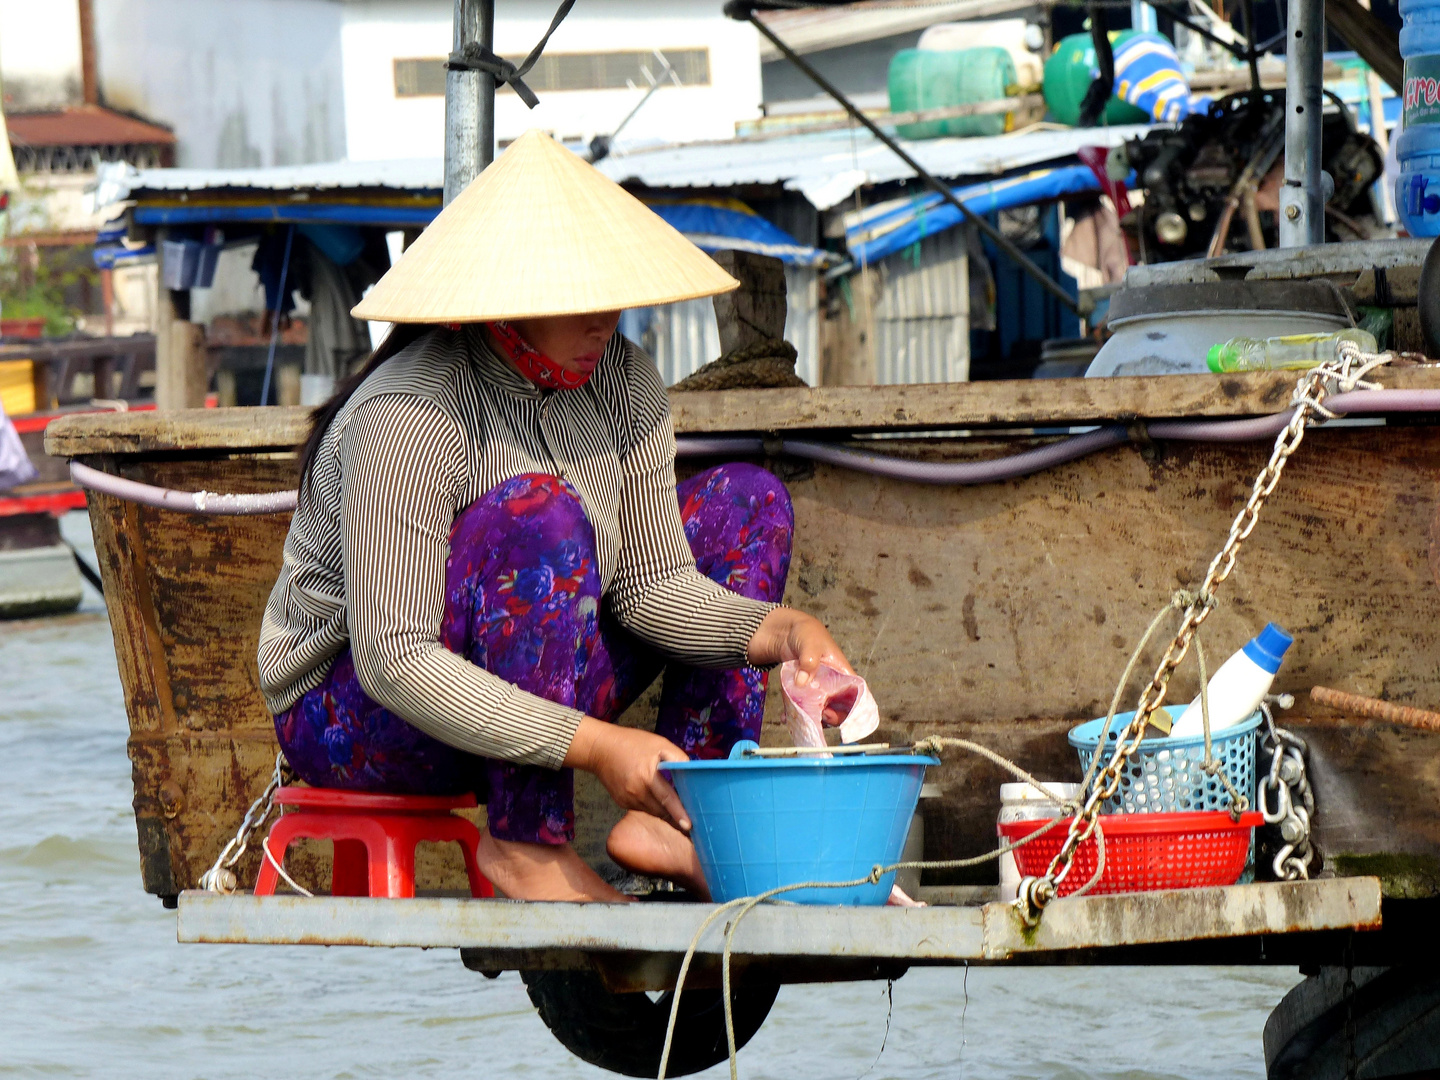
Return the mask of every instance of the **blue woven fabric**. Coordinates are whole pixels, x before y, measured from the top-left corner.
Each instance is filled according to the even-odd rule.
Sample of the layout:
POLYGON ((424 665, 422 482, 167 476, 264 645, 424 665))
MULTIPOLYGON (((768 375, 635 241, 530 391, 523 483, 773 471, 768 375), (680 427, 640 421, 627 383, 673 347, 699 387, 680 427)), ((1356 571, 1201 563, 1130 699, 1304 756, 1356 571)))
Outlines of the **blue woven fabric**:
POLYGON ((1143 33, 1129 37, 1114 48, 1115 83, 1113 92, 1115 96, 1147 112, 1157 122, 1178 123, 1190 114, 1208 111, 1212 98, 1207 95, 1192 96, 1177 54, 1170 42, 1158 34, 1143 33))
POLYGON ((820 266, 833 259, 827 252, 804 244, 736 199, 687 199, 678 201, 655 200, 647 203, 651 210, 704 251, 741 250, 778 258, 789 265, 820 266))

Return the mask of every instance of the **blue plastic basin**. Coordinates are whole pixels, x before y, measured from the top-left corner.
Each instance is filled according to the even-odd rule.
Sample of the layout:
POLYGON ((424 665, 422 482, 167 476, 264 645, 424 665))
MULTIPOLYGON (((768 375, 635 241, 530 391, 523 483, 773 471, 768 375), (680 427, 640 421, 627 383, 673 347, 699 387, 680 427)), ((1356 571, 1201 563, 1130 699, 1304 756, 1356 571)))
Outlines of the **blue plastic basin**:
MULTIPOLYGON (((913 755, 838 756, 827 758, 763 758, 742 756, 757 744, 743 740, 732 749, 729 760, 663 763, 693 824, 692 837, 713 900, 723 902, 802 882, 851 880, 868 875, 876 864, 887 865, 899 859, 910 826, 927 766, 939 764, 938 758, 913 755)), ((782 894, 778 899, 804 904, 881 905, 888 901, 894 877, 893 871, 876 883, 840 889, 804 889, 782 894)))

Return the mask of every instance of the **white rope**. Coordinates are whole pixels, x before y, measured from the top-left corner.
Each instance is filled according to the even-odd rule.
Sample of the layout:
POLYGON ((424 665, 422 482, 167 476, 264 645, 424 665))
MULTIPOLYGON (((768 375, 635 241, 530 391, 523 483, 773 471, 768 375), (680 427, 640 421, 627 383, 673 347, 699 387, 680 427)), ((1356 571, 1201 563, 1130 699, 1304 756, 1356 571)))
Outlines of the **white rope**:
POLYGON ((264 857, 277 872, 282 879, 301 895, 312 898, 314 894, 297 883, 286 871, 281 863, 275 859, 268 845, 268 837, 261 840, 261 846, 264 857))
POLYGON ((226 895, 233 893, 237 887, 237 879, 233 868, 246 851, 251 835, 265 823, 275 806, 273 799, 276 792, 283 784, 289 767, 282 753, 278 753, 271 776, 264 790, 250 805, 236 833, 224 846, 212 865, 199 879, 199 888, 226 895))

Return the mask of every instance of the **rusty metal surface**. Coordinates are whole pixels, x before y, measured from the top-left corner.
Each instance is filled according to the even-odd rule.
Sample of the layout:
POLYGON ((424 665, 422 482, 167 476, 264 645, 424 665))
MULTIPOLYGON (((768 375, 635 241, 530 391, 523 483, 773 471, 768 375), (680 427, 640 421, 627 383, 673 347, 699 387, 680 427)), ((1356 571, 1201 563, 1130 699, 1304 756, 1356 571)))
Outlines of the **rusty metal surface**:
MULTIPOLYGON (((516 950, 523 956, 534 950, 618 951, 683 954, 695 930, 713 907, 701 904, 590 904, 442 899, 387 900, 366 898, 221 896, 191 891, 181 895, 176 935, 180 942, 451 947, 516 950)), ((983 956, 983 912, 975 908, 853 908, 776 905, 755 912, 741 923, 733 946, 738 955, 790 956, 823 954, 837 957, 967 959, 983 956)), ((713 955, 721 951, 724 926, 722 920, 706 934, 699 951, 713 955)))
POLYGON ((1025 929, 1013 905, 986 904, 986 952, 991 957, 1082 948, 1109 948, 1133 945, 1340 929, 1373 930, 1381 925, 1381 887, 1376 877, 1354 877, 1290 883, 1270 882, 1227 887, 1082 898, 1048 905, 1037 929, 1025 929))
MULTIPOLYGON (((886 482, 843 470, 769 461, 791 487, 798 531, 786 601, 825 620, 846 652, 870 679, 884 718, 877 737, 897 743, 934 733, 974 739, 1054 780, 1079 779, 1078 762, 1063 737, 1070 726, 1102 712, 1134 641, 1175 588, 1197 583, 1268 448, 1159 444, 1155 456, 1124 446, 1019 481, 957 490, 886 482)), ((143 874, 147 890, 167 895, 193 885, 263 785, 275 753, 273 729, 256 687, 255 644, 263 605, 278 570, 285 518, 203 518, 141 508, 92 495, 91 512, 129 714, 143 874)), ((1272 618, 1298 636, 1277 687, 1304 692, 1317 683, 1414 707, 1440 707, 1440 598, 1431 567, 1440 465, 1440 428, 1408 426, 1316 430, 1289 468, 1204 634, 1211 655, 1226 655, 1272 618)), ((1314 833, 1332 868, 1356 857, 1399 856, 1436 862, 1440 852, 1440 758, 1432 735, 1364 719, 1337 725, 1332 712, 1303 699, 1284 721, 1304 734, 1312 746, 1311 774, 1320 806, 1314 833)), ((1001 772, 987 763, 953 755, 934 773, 943 797, 925 802, 927 859, 972 855, 992 845, 1001 772)), ((293 458, 196 454, 122 457, 124 475, 163 486, 248 491, 292 486, 293 458)), ((1030 444, 1018 439, 887 442, 887 451, 956 460, 1012 452, 1030 444)), ((609 800, 581 778, 581 851, 601 853, 609 800)), ((324 887, 324 851, 306 849, 291 860, 303 884, 324 887)), ((420 885, 458 886, 458 868, 426 855, 420 885)), ((1440 894, 1440 876, 1410 869, 1394 895, 1440 894)), ((927 877, 928 885, 994 883, 994 868, 927 877)), ((785 741, 773 686, 764 741, 785 741)), ((1174 697, 1185 701, 1197 689, 1194 671, 1180 672, 1174 697)), ((626 722, 648 723, 654 695, 633 709, 626 722)))
MULTIPOLYGON (((931 963, 1002 961, 1021 954, 1339 929, 1374 929, 1380 927, 1380 886, 1372 877, 1065 899, 1049 906, 1037 930, 1023 928, 1012 904, 919 908, 765 905, 748 914, 734 932, 733 954, 742 958, 827 957, 848 961, 892 960, 931 963)), ((500 965, 489 970, 574 965, 582 954, 614 954, 616 971, 644 972, 646 957, 666 957, 639 978, 662 982, 714 906, 706 904, 574 904, 455 899, 388 900, 363 898, 222 896, 190 891, 180 896, 177 938, 190 943, 359 945, 387 947, 454 947, 472 950, 471 966, 500 965)), ((725 922, 722 918, 703 935, 696 953, 714 957, 722 950, 725 922)))

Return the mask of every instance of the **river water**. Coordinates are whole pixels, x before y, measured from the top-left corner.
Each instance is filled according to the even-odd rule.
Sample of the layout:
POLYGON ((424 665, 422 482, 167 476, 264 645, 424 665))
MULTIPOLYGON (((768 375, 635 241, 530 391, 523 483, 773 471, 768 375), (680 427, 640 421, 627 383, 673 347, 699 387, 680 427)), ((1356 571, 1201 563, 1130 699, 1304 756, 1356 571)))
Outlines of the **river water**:
MULTIPOLYGON (((492 982, 463 969, 455 952, 342 948, 177 945, 173 915, 140 889, 125 738, 127 729, 108 622, 98 595, 91 594, 77 615, 0 626, 0 1076, 234 1080, 280 1076, 319 1078, 499 1077, 594 1078, 611 1076, 570 1056, 546 1031, 513 973, 492 982)), ((764 1028, 739 1056, 741 1076, 753 1080, 878 1080, 1264 1077, 1260 1037, 1266 1015, 1300 976, 1286 968, 918 969, 894 984, 888 1031, 885 983, 785 987, 764 1028)), ((69 515, 65 533, 84 550, 90 542, 82 515, 69 515)), ((723 1064, 702 1077, 725 1076, 723 1064)))

